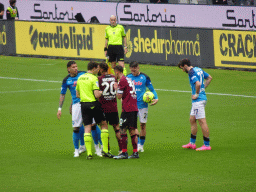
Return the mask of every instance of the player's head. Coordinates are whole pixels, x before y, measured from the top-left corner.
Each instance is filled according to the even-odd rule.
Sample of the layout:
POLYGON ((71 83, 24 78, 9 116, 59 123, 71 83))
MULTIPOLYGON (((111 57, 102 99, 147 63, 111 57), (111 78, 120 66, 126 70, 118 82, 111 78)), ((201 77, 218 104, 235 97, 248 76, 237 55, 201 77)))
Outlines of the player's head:
POLYGON ((98 63, 94 61, 91 61, 89 62, 87 67, 88 71, 89 73, 89 71, 94 74, 97 74, 99 70, 99 64, 98 63))
POLYGON ((119 79, 123 76, 123 67, 119 65, 115 66, 114 70, 116 78, 119 79))
POLYGON ((15 5, 16 1, 17 0, 11 0, 9 1, 11 6, 15 5))
POLYGON ((112 15, 111 14, 110 21, 111 26, 116 26, 116 16, 112 15))
POLYGON ((130 66, 130 70, 131 72, 134 76, 138 76, 140 73, 139 68, 140 70, 139 65, 139 63, 135 61, 133 62, 131 62, 129 66, 130 66))
POLYGON ((70 75, 71 76, 76 76, 78 72, 78 68, 76 62, 74 61, 69 61, 67 64, 67 68, 68 72, 70 75))
POLYGON ((185 58, 186 59, 183 59, 179 62, 178 67, 184 71, 184 72, 188 73, 188 72, 191 67, 191 63, 189 59, 185 58))
POLYGON ((99 75, 106 74, 108 71, 108 67, 107 63, 103 62, 99 64, 99 71, 98 75, 101 76, 99 75))

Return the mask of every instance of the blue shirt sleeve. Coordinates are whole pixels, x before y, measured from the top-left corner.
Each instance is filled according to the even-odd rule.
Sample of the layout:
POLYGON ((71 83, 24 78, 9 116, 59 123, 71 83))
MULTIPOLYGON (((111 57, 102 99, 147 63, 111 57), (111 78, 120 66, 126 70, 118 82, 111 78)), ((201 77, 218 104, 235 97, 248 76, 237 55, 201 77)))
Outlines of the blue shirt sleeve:
POLYGON ((197 77, 195 72, 193 70, 190 74, 189 72, 189 77, 191 82, 194 84, 197 83, 195 82, 200 80, 197 78, 197 77))
POLYGON ((207 79, 209 76, 209 74, 204 71, 203 70, 204 78, 205 79, 207 79))
POLYGON ((147 77, 146 80, 146 85, 149 89, 154 95, 155 99, 158 99, 158 96, 155 90, 154 89, 154 88, 149 77, 147 77))
POLYGON ((61 90, 61 94, 66 94, 67 90, 67 88, 68 88, 65 80, 63 80, 61 90))

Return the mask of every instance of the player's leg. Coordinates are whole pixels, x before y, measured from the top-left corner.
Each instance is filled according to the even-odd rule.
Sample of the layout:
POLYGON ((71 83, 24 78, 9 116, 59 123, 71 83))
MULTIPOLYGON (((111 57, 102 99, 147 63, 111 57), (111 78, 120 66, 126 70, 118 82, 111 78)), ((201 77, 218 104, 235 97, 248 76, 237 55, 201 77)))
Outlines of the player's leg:
POLYGON ((93 110, 93 115, 96 122, 96 123, 100 125, 101 129, 101 137, 103 149, 102 154, 106 157, 113 158, 113 154, 112 156, 109 152, 109 146, 108 148, 109 143, 109 139, 108 124, 106 120, 105 114, 103 112, 101 108, 101 106, 99 102, 96 102, 95 106, 93 110))
POLYGON ((92 159, 92 142, 91 129, 92 119, 93 119, 91 107, 91 103, 81 103, 81 105, 82 117, 85 129, 84 134, 84 140, 87 151, 87 159, 92 159))
POLYGON ((84 126, 82 125, 79 129, 79 142, 80 140, 79 154, 80 154, 86 151, 84 140, 84 126))
POLYGON ((138 145, 138 151, 143 152, 144 152, 144 146, 146 135, 146 126, 148 115, 148 108, 141 108, 143 109, 139 109, 138 114, 140 121, 140 126, 141 130, 140 133, 140 137, 138 145))
POLYGON ((73 136, 72 134, 73 139, 73 143, 75 148, 74 157, 79 157, 79 127, 74 127, 73 130, 73 136))
POLYGON ((190 119, 189 119, 191 127, 191 129, 190 142, 187 144, 182 146, 183 148, 187 148, 196 149, 196 143, 195 145, 196 140, 197 130, 197 122, 196 117, 195 117, 198 111, 197 105, 194 103, 193 102, 190 114, 190 119))
POLYGON ((129 130, 131 138, 133 149, 133 154, 127 158, 130 158, 128 159, 139 158, 139 155, 137 149, 137 144, 136 139, 137 135, 136 134, 135 129, 131 128, 129 130))
POLYGON ((121 152, 121 138, 120 127, 118 123, 117 125, 113 125, 114 130, 116 135, 116 137, 118 144, 119 148, 119 152, 121 152))
MULTIPOLYGON (((82 123, 83 123, 82 118, 81 108, 81 104, 80 103, 78 103, 74 105, 77 105, 77 110, 73 111, 72 114, 76 114, 74 115, 78 117, 77 118, 78 124, 76 125, 81 125, 79 129, 79 142, 80 140, 79 154, 80 154, 86 151, 84 140, 84 127, 82 123)), ((73 106, 72 109, 74 108, 73 106)))
POLYGON ((91 123, 87 125, 85 125, 85 129, 84 138, 85 144, 87 151, 87 159, 92 159, 92 143, 91 128, 91 123))
POLYGON ((116 48, 117 60, 119 65, 123 67, 123 73, 126 77, 127 74, 127 71, 125 67, 124 60, 124 51, 122 46, 117 46, 116 48))
POLYGON ((201 101, 199 102, 198 113, 196 117, 198 120, 200 126, 202 130, 204 142, 204 145, 201 147, 196 149, 197 151, 204 150, 211 150, 210 143, 209 133, 209 129, 206 121, 205 110, 206 101, 201 101))
POLYGON ((99 155, 97 156, 102 156, 101 153, 100 147, 99 145, 99 141, 101 141, 100 136, 97 130, 98 127, 98 129, 100 128, 96 125, 95 120, 92 125, 92 128, 91 133, 93 138, 95 150, 95 154, 99 155))
POLYGON ((75 148, 74 157, 79 157, 79 137, 80 139, 79 128, 80 128, 82 124, 81 111, 80 103, 77 103, 72 105, 72 118, 73 134, 73 143, 75 148))
POLYGON ((127 146, 128 139, 127 134, 127 128, 129 124, 128 125, 127 112, 123 112, 121 113, 120 124, 120 129, 121 141, 121 145, 122 153, 114 157, 114 159, 128 159, 127 146))
POLYGON ((110 74, 114 74, 114 70, 113 70, 116 65, 116 55, 115 46, 111 45, 108 47, 108 55, 109 59, 108 60, 111 64, 110 74))
POLYGON ((116 137, 118 144, 119 148, 119 152, 121 152, 121 136, 120 132, 119 119, 118 112, 113 112, 109 113, 105 113, 107 121, 108 121, 110 125, 112 125, 116 135, 116 137))
POLYGON ((129 130, 131 138, 133 149, 133 153, 130 157, 129 155, 129 159, 134 158, 139 158, 139 155, 137 149, 137 144, 136 140, 137 134, 136 136, 137 122, 138 115, 137 117, 137 112, 130 112, 128 118, 129 126, 129 130))

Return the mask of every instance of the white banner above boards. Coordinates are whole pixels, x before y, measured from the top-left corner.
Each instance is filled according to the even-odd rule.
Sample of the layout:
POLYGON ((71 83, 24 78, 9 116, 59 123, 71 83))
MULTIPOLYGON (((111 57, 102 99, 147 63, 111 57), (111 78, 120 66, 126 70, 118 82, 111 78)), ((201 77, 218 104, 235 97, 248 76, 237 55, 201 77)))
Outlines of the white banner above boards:
MULTIPOLYGON (((19 16, 20 20, 35 21, 63 22, 77 22, 75 15, 80 12, 85 22, 90 23, 91 19, 97 19, 100 23, 109 24, 109 19, 111 15, 116 15, 116 3, 89 2, 85 2, 63 1, 50 1, 31 0, 27 1, 17 1, 16 4, 19 12, 19 16)), ((9 5, 8 3, 4 3, 5 11, 9 5)))
MULTIPOLYGON (((191 28, 223 29, 235 30, 256 31, 256 7, 228 6, 191 5, 163 4, 126 3, 98 2, 87 2, 65 1, 49 1, 31 0, 29 1, 18 1, 17 5, 19 12, 20 20, 44 21, 59 22, 77 22, 75 15, 80 12, 86 23, 90 23, 91 19, 97 19, 99 23, 105 24, 109 24, 109 19, 111 15, 117 15, 117 22, 124 25, 156 26, 191 28)), ((5 10, 8 6, 8 2, 4 2, 5 10)))
POLYGON ((163 26, 178 27, 199 28, 222 29, 247 30, 256 30, 256 7, 245 7, 223 6, 190 5, 156 4, 140 4, 124 3, 120 3, 117 6, 118 23, 123 24, 144 25, 163 26))

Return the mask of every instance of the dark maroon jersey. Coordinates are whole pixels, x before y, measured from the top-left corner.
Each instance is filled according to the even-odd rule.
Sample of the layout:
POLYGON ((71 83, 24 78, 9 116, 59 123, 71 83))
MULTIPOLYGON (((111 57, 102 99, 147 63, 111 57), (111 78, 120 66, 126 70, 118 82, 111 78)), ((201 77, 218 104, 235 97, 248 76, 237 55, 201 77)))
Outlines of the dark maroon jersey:
POLYGON ((134 84, 132 80, 130 78, 123 76, 122 76, 118 84, 118 88, 117 93, 122 94, 122 112, 129 112, 138 111, 137 102, 137 97, 134 84))
POLYGON ((116 92, 114 88, 114 83, 117 82, 116 77, 112 75, 108 74, 107 75, 103 75, 99 77, 98 76, 99 81, 99 85, 101 92, 102 90, 102 95, 99 99, 100 104, 101 103, 104 114, 105 113, 119 112, 118 111, 117 107, 116 92))

